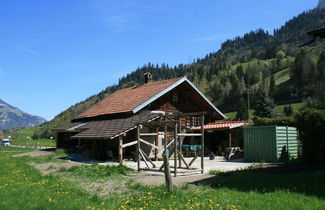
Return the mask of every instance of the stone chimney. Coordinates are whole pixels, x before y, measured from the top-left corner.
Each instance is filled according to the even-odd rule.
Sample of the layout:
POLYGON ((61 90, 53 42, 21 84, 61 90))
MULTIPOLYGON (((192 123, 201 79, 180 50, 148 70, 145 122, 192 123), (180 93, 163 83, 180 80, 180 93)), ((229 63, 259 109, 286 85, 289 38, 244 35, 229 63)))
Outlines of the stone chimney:
POLYGON ((149 72, 147 72, 144 74, 145 84, 153 82, 152 81, 152 74, 149 72))

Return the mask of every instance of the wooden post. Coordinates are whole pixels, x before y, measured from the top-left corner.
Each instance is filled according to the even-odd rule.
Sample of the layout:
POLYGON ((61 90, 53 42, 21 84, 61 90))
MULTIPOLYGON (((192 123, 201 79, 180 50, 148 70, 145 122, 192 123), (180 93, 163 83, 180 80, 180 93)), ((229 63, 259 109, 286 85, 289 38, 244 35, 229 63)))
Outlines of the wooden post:
POLYGON ((176 178, 177 174, 177 159, 178 153, 177 155, 178 146, 177 139, 178 141, 177 137, 178 139, 177 132, 177 123, 174 123, 174 175, 176 178))
POLYGON ((123 141, 123 137, 121 134, 119 137, 119 144, 118 157, 119 163, 122 164, 123 162, 123 147, 122 149, 123 141))
MULTIPOLYGON (((158 149, 155 148, 154 153, 155 157, 155 161, 159 160, 158 159, 158 149)), ((158 134, 156 137, 155 135, 155 146, 159 147, 158 146, 158 144, 159 136, 158 134)), ((156 133, 158 133, 158 129, 156 127, 156 133)))
POLYGON ((165 177, 166 187, 168 192, 172 192, 173 190, 173 185, 170 170, 168 156, 169 156, 167 152, 167 124, 165 124, 165 128, 164 141, 164 146, 163 159, 165 167, 164 168, 165 177))
POLYGON ((228 136, 229 143, 229 147, 233 146, 232 145, 232 134, 230 129, 229 132, 229 136, 228 134, 229 138, 228 136))
POLYGON ((140 150, 140 125, 138 125, 137 130, 137 149, 136 154, 138 157, 137 168, 138 166, 138 171, 140 171, 140 163, 141 159, 140 150))
MULTIPOLYGON (((179 155, 182 156, 182 140, 180 140, 184 137, 179 137, 177 136, 179 140, 179 145, 178 143, 179 147, 179 155)), ((178 122, 178 133, 179 133, 183 132, 181 130, 181 117, 179 117, 178 122)), ((179 161, 179 166, 181 169, 182 165, 182 161, 180 156, 179 161)))
POLYGON ((202 114, 201 117, 201 142, 202 147, 201 154, 201 172, 203 175, 204 171, 204 114, 202 114))

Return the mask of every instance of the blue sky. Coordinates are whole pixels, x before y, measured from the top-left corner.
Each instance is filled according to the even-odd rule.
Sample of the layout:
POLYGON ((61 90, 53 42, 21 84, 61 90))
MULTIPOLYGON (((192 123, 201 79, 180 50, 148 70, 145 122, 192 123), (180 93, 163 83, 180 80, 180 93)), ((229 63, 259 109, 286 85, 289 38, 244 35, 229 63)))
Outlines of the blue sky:
POLYGON ((209 0, 58 0, 30 0, 26 1, 16 0, 2 0, 0 6, 0 99, 29 113, 43 117, 49 120, 62 111, 117 82, 120 77, 149 62, 161 64, 166 63, 172 66, 182 63, 191 63, 193 59, 203 57, 207 54, 218 50, 222 42, 255 29, 262 28, 270 31, 283 25, 286 21, 304 11, 314 8, 317 4, 318 0, 209 0))

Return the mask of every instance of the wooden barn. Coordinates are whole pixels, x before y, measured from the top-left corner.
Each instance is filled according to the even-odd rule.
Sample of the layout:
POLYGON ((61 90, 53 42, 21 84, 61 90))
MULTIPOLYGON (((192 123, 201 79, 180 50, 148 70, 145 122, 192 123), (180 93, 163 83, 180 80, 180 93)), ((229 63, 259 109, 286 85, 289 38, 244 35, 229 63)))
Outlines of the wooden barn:
MULTIPOLYGON (((153 122, 159 122, 169 120, 169 122, 177 122, 177 128, 178 132, 183 133, 179 144, 181 145, 185 142, 192 142, 192 144, 200 145, 200 137, 197 142, 193 142, 195 135, 185 135, 194 132, 191 128, 211 123, 220 120, 226 119, 223 113, 214 106, 186 77, 163 81, 151 82, 151 73, 145 73, 145 85, 122 89, 115 92, 90 108, 72 120, 70 124, 57 128, 57 148, 69 149, 95 159, 104 160, 112 159, 121 161, 124 159, 135 159, 140 156, 136 155, 137 148, 141 147, 141 153, 142 157, 159 159, 163 151, 163 143, 164 135, 169 137, 169 142, 172 142, 173 130, 172 126, 161 125, 153 122), (139 139, 140 132, 145 133, 141 135, 141 144, 135 140, 139 139)), ((201 150, 208 154, 209 150, 201 150)))

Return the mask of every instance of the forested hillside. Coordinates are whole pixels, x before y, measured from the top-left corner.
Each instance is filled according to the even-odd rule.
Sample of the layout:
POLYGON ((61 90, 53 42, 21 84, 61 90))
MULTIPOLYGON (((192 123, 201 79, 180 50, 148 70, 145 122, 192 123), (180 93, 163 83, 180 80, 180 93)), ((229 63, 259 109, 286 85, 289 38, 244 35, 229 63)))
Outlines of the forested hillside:
POLYGON ((42 136, 52 135, 50 129, 69 122, 71 118, 79 114, 118 89, 143 84, 143 74, 148 71, 153 72, 153 80, 160 80, 186 76, 205 93, 212 102, 223 112, 234 111, 240 111, 247 106, 247 95, 249 94, 251 99, 250 107, 254 108, 261 97, 269 99, 277 104, 281 104, 300 101, 309 98, 322 98, 325 85, 325 41, 318 41, 303 48, 297 47, 310 39, 305 32, 325 26, 325 9, 315 9, 301 14, 287 22, 279 29, 275 29, 272 35, 262 29, 257 30, 224 42, 219 51, 208 54, 205 58, 199 59, 190 64, 181 64, 170 68, 167 64, 155 65, 150 63, 121 78, 117 85, 110 86, 98 94, 90 97, 84 101, 72 106, 58 115, 52 120, 42 126, 42 136))

